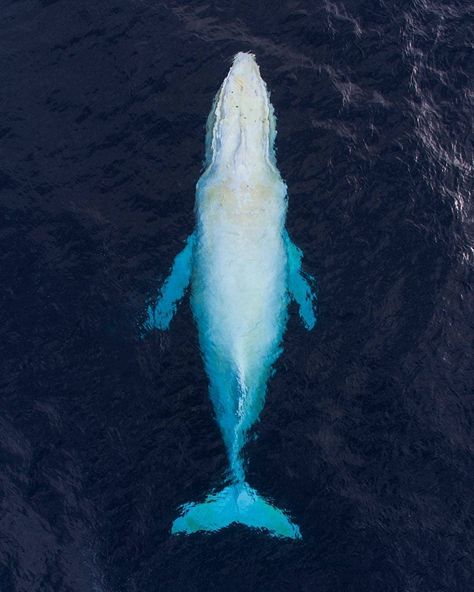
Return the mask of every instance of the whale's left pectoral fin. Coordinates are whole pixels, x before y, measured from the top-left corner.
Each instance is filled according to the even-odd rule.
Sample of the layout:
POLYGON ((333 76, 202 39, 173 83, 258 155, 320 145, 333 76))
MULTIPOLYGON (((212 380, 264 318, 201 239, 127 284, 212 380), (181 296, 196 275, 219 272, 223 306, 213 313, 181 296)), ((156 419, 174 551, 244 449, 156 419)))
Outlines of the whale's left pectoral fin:
POLYGON ((307 330, 311 330, 315 326, 317 318, 316 315, 316 302, 315 281, 313 277, 303 271, 302 264, 303 253, 291 240, 288 234, 285 232, 285 239, 288 261, 288 289, 292 297, 297 303, 299 307, 299 314, 307 330))
POLYGON ((143 327, 148 330, 155 329, 166 330, 169 326, 179 302, 183 296, 189 284, 191 276, 192 260, 192 255, 194 243, 194 235, 192 234, 187 238, 185 247, 176 257, 173 263, 170 274, 165 281, 161 289, 157 300, 154 305, 149 305, 147 309, 147 318, 143 327))

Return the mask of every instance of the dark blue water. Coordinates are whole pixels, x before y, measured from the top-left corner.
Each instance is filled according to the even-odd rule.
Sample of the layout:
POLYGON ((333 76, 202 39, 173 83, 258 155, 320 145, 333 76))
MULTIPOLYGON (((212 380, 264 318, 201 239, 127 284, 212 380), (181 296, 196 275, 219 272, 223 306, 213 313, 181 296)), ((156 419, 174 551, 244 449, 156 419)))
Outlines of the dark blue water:
POLYGON ((0 185, 1 239, 0 589, 6 592, 469 592, 474 580, 473 341, 473 132, 473 5, 468 0, 235 2, 4 0, 0 3, 0 185), (210 536, 170 537, 177 506, 221 485, 227 459, 210 404, 193 321, 186 301, 168 333, 137 337, 147 307, 193 224, 194 185, 200 174, 204 150, 204 125, 213 98, 237 51, 254 51, 278 116, 278 165, 289 187, 288 231, 305 253, 305 268, 318 278, 319 324, 307 334, 293 309, 284 345, 256 433, 246 449, 248 483, 289 510, 301 528, 303 542, 277 540, 238 526, 210 536))

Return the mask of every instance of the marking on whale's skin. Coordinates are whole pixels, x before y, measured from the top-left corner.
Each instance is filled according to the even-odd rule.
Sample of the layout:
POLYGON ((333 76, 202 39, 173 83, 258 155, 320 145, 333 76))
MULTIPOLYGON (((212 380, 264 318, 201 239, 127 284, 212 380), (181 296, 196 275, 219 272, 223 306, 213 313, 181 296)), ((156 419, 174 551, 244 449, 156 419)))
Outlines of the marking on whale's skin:
POLYGON ((209 393, 226 448, 229 463, 228 486, 218 492, 212 492, 200 503, 191 502, 183 506, 171 529, 173 534, 217 531, 233 523, 240 523, 278 537, 301 538, 299 527, 293 523, 288 515, 260 495, 246 482, 242 452, 248 431, 258 419, 264 404, 267 383, 274 364, 281 352, 281 343, 287 320, 289 300, 296 300, 303 324, 309 331, 316 325, 314 279, 302 271, 302 252, 291 240, 285 228, 287 204, 286 187, 276 166, 274 147, 276 123, 268 92, 253 54, 238 53, 215 99, 206 127, 206 168, 196 187, 196 227, 177 256, 154 305, 148 307, 145 328, 166 330, 187 288, 191 284, 191 306, 198 330, 200 346, 209 382, 209 393))

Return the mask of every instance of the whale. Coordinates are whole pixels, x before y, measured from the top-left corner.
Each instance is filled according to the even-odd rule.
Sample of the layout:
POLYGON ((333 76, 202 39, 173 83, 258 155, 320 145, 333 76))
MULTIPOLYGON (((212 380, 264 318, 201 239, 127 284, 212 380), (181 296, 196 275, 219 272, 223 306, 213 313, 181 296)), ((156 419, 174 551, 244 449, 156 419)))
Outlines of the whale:
POLYGON ((200 501, 189 502, 181 506, 171 528, 171 534, 218 531, 232 524, 241 524, 275 537, 301 538, 301 532, 288 513, 260 494, 247 483, 243 452, 250 430, 258 420, 263 407, 268 383, 280 354, 291 301, 295 301, 305 328, 311 331, 316 323, 316 298, 315 279, 302 269, 303 253, 292 241, 285 227, 288 200, 286 185, 278 171, 275 152, 276 120, 269 93, 253 53, 235 54, 232 65, 215 98, 207 120, 204 170, 196 185, 194 231, 186 240, 157 296, 147 308, 145 326, 147 330, 167 330, 179 304, 190 287, 190 303, 199 338, 199 344, 209 383, 209 394, 228 458, 228 470, 221 490, 204 494, 200 501))

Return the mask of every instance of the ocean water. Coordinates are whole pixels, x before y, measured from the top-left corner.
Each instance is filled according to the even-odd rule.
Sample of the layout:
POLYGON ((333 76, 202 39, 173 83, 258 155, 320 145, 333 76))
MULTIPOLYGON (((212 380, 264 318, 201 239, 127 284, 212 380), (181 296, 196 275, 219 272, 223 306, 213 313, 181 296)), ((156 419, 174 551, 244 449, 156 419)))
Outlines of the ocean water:
POLYGON ((0 4, 0 239, 1 243, 0 592, 469 592, 474 582, 473 339, 473 5, 466 0, 237 2, 4 0, 0 4), (290 510, 303 535, 302 541, 279 540, 237 525, 213 535, 170 536, 178 506, 221 486, 227 460, 209 398, 189 303, 185 300, 168 333, 138 336, 147 308, 193 225, 194 186, 202 170, 206 118, 214 96, 237 51, 254 51, 278 117, 277 160, 289 191, 288 231, 305 253, 305 269, 318 279, 319 323, 307 334, 292 307, 282 355, 268 389, 266 405, 245 452, 249 484, 290 510))

